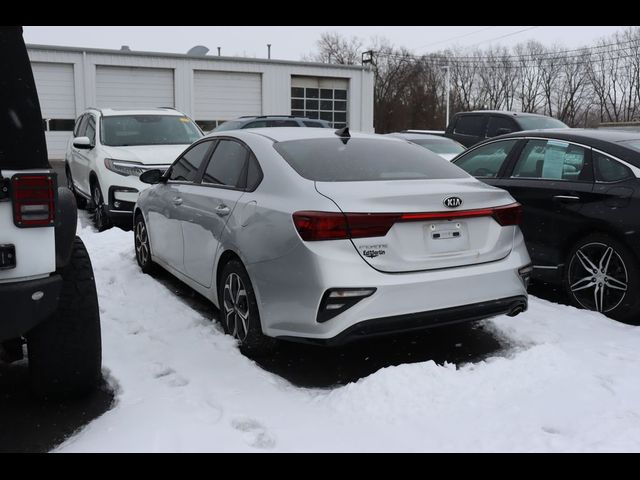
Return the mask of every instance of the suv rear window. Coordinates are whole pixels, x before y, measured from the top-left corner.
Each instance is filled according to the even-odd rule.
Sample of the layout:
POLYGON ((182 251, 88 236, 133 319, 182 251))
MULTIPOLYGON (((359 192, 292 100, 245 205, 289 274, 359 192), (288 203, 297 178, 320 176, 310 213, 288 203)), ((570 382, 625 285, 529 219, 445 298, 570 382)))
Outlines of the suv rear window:
POLYGON ((307 139, 282 142, 274 144, 274 148, 300 176, 313 181, 334 182, 439 179, 468 178, 465 172, 420 146, 408 143, 366 138, 352 138, 343 143, 342 139, 337 138, 307 139))

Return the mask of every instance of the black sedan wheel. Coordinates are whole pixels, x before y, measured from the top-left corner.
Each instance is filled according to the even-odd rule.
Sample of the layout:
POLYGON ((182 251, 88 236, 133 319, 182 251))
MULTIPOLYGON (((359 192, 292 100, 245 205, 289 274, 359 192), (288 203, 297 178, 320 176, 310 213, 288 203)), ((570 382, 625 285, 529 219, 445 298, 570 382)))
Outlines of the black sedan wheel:
POLYGON ((615 319, 636 323, 640 323, 640 305, 633 292, 638 284, 638 272, 637 261, 624 245, 617 241, 604 235, 592 235, 577 244, 570 253, 565 276, 566 289, 572 303, 576 306, 602 313, 615 319))

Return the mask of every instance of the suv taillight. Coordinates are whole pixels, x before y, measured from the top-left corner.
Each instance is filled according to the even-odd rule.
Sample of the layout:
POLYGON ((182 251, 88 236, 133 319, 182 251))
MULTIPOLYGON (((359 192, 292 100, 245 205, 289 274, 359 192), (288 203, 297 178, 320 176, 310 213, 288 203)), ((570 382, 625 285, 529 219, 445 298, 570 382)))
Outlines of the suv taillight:
POLYGON ((54 177, 50 175, 38 174, 17 174, 12 177, 11 184, 14 219, 14 224, 18 227, 23 228, 53 226, 55 219, 55 208, 56 182, 54 177))

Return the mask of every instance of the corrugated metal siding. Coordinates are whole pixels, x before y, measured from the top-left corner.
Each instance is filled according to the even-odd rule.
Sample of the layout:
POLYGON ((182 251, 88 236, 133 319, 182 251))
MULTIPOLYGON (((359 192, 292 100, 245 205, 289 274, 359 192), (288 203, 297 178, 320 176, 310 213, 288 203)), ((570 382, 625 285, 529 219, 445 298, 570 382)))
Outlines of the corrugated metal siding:
POLYGON ((74 72, 72 64, 52 63, 32 63, 32 67, 37 89, 42 112, 43 118, 71 119, 75 118, 75 102, 74 79, 74 72))
POLYGON ((262 81, 261 74, 228 72, 194 71, 194 115, 196 120, 226 120, 245 115, 260 115, 262 111, 262 81))
MULTIPOLYGON (((58 131, 51 132, 46 132, 47 151, 49 159, 64 159, 66 151, 67 143, 72 136, 72 132, 58 131)), ((58 182, 62 182, 60 178, 58 182)))
POLYGON ((174 107, 174 69, 162 69, 131 67, 118 67, 98 65, 96 69, 96 100, 99 107, 112 108, 144 108, 166 106, 174 107))
POLYGON ((348 89, 349 85, 349 80, 345 78, 326 78, 310 77, 292 76, 291 81, 291 86, 294 87, 319 88, 332 89, 348 89))

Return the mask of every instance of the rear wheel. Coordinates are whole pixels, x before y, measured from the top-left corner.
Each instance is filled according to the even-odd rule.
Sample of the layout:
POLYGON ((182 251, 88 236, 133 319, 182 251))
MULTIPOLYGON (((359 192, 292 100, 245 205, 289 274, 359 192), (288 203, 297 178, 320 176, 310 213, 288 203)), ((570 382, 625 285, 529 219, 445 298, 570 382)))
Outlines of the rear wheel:
POLYGON ((112 224, 107 213, 107 206, 105 205, 100 185, 97 179, 92 182, 92 200, 94 209, 93 216, 93 222, 96 229, 100 232, 104 231, 112 227, 112 224))
POLYGON ((51 317, 27 334, 27 341, 31 386, 35 393, 44 396, 70 396, 83 394, 96 387, 101 378, 101 334, 98 301, 91 262, 85 247, 81 240, 76 237, 70 262, 58 272, 62 276, 63 282, 58 309, 51 317))
POLYGON ((241 352, 250 355, 264 355, 270 353, 276 345, 276 340, 263 334, 261 326, 259 311, 254 291, 247 272, 241 262, 237 260, 231 260, 224 266, 218 290, 219 302, 223 328, 227 334, 231 335, 239 341, 241 352))
POLYGON ((586 237, 575 245, 569 255, 565 275, 565 288, 572 304, 586 309, 600 312, 614 319, 636 324, 640 324, 640 300, 634 293, 640 286, 640 274, 637 260, 627 247, 620 242, 606 235, 600 234, 596 234, 586 237))
POLYGON ((65 169, 67 182, 67 186, 71 191, 74 195, 78 209, 86 209, 88 203, 86 198, 79 194, 77 192, 75 188, 70 168, 66 163, 65 169))

